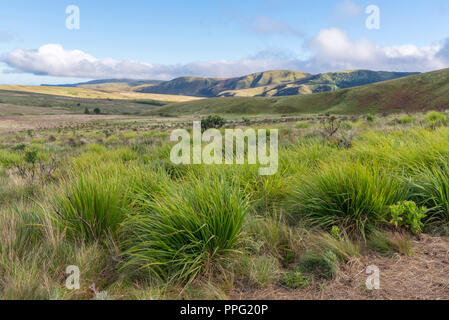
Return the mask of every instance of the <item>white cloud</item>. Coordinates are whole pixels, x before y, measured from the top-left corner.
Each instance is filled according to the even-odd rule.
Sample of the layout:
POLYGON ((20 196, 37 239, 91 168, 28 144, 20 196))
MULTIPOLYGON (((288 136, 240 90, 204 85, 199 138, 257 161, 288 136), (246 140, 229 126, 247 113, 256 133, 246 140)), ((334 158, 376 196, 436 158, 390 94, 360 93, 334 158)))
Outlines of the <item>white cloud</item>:
POLYGON ((362 39, 358 41, 352 41, 344 31, 334 28, 329 28, 321 31, 310 43, 310 47, 315 53, 314 57, 309 61, 309 65, 314 68, 323 71, 335 69, 366 69, 394 71, 427 71, 444 68, 449 66, 448 60, 441 56, 440 54, 444 48, 442 44, 424 47, 418 47, 413 45, 393 46, 388 46, 384 47, 378 46, 366 39, 362 39))
POLYGON ((285 63, 285 59, 275 58, 251 58, 234 61, 220 60, 216 61, 194 62, 186 64, 170 65, 152 64, 148 63, 107 58, 100 59, 79 50, 65 50, 60 44, 46 44, 35 50, 29 50, 17 49, 5 55, 2 59, 6 64, 15 70, 7 72, 26 72, 34 74, 67 77, 94 78, 94 79, 111 78, 154 79, 170 79, 179 76, 189 76, 231 77, 273 68, 282 68, 285 63))
POLYGON ((79 50, 66 50, 59 44, 42 45, 38 50, 29 50, 17 49, 5 55, 0 59, 11 68, 8 72, 20 72, 61 77, 86 78, 95 79, 110 78, 155 79, 166 80, 181 76, 226 77, 240 76, 246 74, 267 70, 280 69, 294 69, 313 73, 353 69, 364 69, 394 71, 428 71, 449 67, 449 42, 425 47, 419 47, 412 45, 393 46, 381 47, 366 39, 354 41, 342 30, 334 28, 321 30, 306 46, 310 52, 310 58, 300 60, 289 52, 283 54, 275 50, 268 50, 244 59, 233 61, 226 60, 195 62, 186 64, 166 65, 124 60, 117 60, 109 58, 98 58, 79 50))

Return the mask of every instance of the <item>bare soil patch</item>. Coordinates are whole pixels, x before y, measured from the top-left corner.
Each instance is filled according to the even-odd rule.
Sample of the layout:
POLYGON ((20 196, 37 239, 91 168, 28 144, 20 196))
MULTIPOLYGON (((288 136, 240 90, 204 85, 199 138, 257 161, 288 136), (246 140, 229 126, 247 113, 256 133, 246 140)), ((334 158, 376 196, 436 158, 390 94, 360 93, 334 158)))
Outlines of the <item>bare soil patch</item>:
POLYGON ((365 256, 359 261, 342 265, 337 279, 321 285, 314 283, 306 289, 300 290, 290 290, 279 286, 262 290, 254 290, 236 289, 230 295, 230 299, 271 300, 310 300, 314 299, 325 300, 449 300, 449 237, 436 237, 424 235, 419 239, 413 241, 414 254, 410 257, 404 256, 396 256, 392 258, 375 255, 365 256), (380 290, 368 291, 365 284, 368 276, 365 271, 366 267, 374 264, 380 268, 380 290))

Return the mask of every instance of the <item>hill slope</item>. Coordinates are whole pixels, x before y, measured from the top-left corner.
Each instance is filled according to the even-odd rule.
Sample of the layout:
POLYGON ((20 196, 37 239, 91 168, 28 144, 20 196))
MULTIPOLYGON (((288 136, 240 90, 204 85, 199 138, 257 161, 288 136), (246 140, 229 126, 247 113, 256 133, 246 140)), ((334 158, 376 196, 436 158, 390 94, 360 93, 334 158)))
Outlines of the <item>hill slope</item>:
POLYGON ((178 94, 203 97, 213 97, 217 96, 222 92, 233 90, 241 90, 266 86, 273 86, 295 82, 310 75, 299 71, 277 70, 275 71, 269 71, 252 74, 238 78, 222 79, 190 77, 182 77, 156 85, 145 87, 144 86, 137 90, 138 92, 167 94, 178 94))
POLYGON ((278 86, 265 93, 264 96, 285 96, 316 93, 331 91, 342 89, 355 87, 404 77, 417 74, 417 73, 388 72, 364 70, 357 70, 355 71, 333 72, 329 73, 314 75, 301 80, 294 83, 278 86))
POLYGON ((404 111, 409 112, 433 109, 449 109, 449 69, 436 71, 354 88, 340 90, 336 91, 297 96, 264 98, 258 97, 250 97, 216 98, 190 102, 171 104, 152 110, 150 114, 169 114, 173 115, 196 114, 204 115, 211 114, 283 114, 331 112, 337 114, 352 114, 374 112, 399 112, 404 111))
MULTIPOLYGON (((314 75, 298 71, 280 70, 275 70, 256 73, 236 78, 223 79, 190 77, 181 77, 168 81, 119 79, 97 80, 81 83, 55 86, 43 85, 43 87, 75 88, 79 88, 112 93, 124 93, 128 95, 133 92, 139 94, 178 95, 183 96, 212 98, 213 97, 225 97, 286 96, 307 94, 330 91, 384 81, 412 75, 417 73, 381 72, 363 70, 336 72, 314 75)), ((186 101, 189 99, 170 99, 174 101, 186 101)))
POLYGON ((253 74, 238 78, 224 79, 219 79, 186 77, 178 78, 164 83, 147 86, 142 86, 136 91, 140 92, 166 94, 178 94, 202 97, 226 97, 277 96, 286 96, 331 91, 389 80, 399 78, 416 74, 417 73, 381 72, 362 70, 337 72, 314 75, 295 71, 284 71, 270 71, 253 74))

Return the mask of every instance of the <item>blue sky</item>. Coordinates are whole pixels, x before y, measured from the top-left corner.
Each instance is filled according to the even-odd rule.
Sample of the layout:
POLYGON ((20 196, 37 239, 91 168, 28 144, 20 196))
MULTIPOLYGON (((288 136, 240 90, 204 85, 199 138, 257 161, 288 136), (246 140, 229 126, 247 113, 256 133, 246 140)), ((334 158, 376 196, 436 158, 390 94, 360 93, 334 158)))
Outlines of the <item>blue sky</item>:
POLYGON ((31 84, 76 82, 89 79, 126 77, 144 79, 169 79, 184 75, 226 77, 270 69, 296 69, 314 73, 350 69, 369 69, 403 71, 429 71, 449 66, 449 45, 445 42, 449 35, 449 3, 445 0, 411 0, 407 1, 375 0, 364 1, 350 0, 250 0, 202 1, 169 0, 163 1, 141 0, 116 1, 94 0, 69 1, 57 0, 18 0, 0 5, 0 83, 31 84), (66 29, 66 8, 71 4, 80 8, 80 30, 66 29), (380 30, 369 30, 364 23, 369 15, 364 12, 369 5, 377 5, 380 13, 380 30))

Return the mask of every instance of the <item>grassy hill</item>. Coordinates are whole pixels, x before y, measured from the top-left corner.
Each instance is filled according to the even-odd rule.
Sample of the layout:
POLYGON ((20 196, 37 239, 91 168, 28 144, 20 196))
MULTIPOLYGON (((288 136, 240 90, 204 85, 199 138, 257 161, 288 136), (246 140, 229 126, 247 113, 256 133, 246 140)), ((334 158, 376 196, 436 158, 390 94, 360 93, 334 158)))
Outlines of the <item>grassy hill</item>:
POLYGON ((416 73, 382 72, 363 70, 336 72, 314 75, 298 71, 280 70, 275 70, 256 73, 236 78, 223 79, 190 77, 182 77, 167 81, 118 79, 96 80, 82 83, 53 86, 29 87, 20 86, 13 88, 2 88, 6 90, 18 90, 41 93, 45 93, 76 97, 90 98, 127 99, 151 99, 165 101, 190 101, 200 97, 206 98, 219 97, 251 97, 262 96, 266 97, 299 95, 331 91, 394 79, 411 75, 416 73))
POLYGON ((168 94, 178 94, 201 97, 214 97, 219 95, 220 93, 235 90, 242 90, 267 86, 273 86, 295 82, 310 75, 299 71, 277 70, 257 73, 237 78, 223 79, 204 78, 192 77, 182 77, 156 85, 144 86, 137 90, 138 92, 168 94))
POLYGON ((356 70, 354 71, 333 72, 323 74, 313 75, 296 82, 275 87, 272 89, 264 93, 264 96, 285 96, 316 93, 331 91, 342 89, 355 87, 404 77, 417 74, 417 73, 388 72, 364 70, 356 70))
POLYGON ((178 94, 202 97, 243 97, 266 96, 285 96, 307 94, 330 91, 384 81, 412 75, 417 73, 381 72, 362 70, 337 72, 314 75, 295 71, 284 71, 270 71, 253 74, 238 78, 224 79, 213 79, 207 78, 185 77, 179 78, 158 84, 154 84, 147 86, 142 86, 135 91, 141 92, 165 94, 178 94))
POLYGON ((407 112, 420 111, 432 109, 449 109, 449 69, 441 70, 363 86, 335 91, 297 96, 262 98, 264 97, 244 97, 216 98, 190 102, 171 104, 151 110, 150 114, 178 115, 193 114, 203 115, 212 114, 239 114, 243 115, 262 114, 278 114, 319 113, 329 112, 337 114, 380 113, 407 112))

